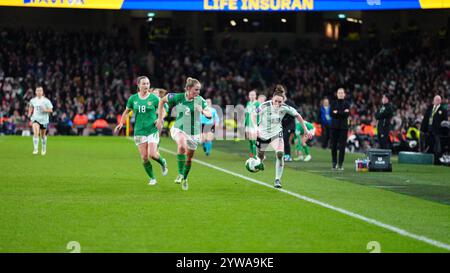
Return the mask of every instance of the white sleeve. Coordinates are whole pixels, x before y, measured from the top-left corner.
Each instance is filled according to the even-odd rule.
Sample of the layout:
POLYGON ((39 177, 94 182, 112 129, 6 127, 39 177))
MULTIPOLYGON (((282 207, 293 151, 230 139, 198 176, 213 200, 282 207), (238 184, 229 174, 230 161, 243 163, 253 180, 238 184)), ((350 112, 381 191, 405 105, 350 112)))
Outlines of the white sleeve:
POLYGON ((47 107, 51 109, 53 109, 53 106, 50 100, 47 99, 47 107))
POLYGON ((292 116, 297 116, 298 114, 297 110, 294 108, 290 106, 286 105, 285 104, 285 109, 286 113, 292 116))

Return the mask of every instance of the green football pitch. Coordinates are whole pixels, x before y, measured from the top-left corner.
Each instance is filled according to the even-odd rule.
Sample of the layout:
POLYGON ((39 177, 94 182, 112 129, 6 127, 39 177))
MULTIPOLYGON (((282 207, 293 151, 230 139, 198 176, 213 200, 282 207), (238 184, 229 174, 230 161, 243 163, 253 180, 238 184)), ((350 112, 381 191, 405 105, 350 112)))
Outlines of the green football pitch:
POLYGON ((32 155, 32 140, 28 137, 5 137, 0 137, 0 252, 68 252, 68 242, 79 242, 81 252, 370 252, 371 245, 378 245, 381 252, 450 252, 450 169, 442 167, 394 164, 394 173, 356 173, 352 163, 358 155, 347 155, 344 173, 331 172, 328 151, 312 149, 312 162, 288 162, 284 171, 282 191, 272 188, 274 174, 273 153, 269 152, 265 171, 254 174, 247 172, 244 166, 247 155, 247 142, 215 141, 212 155, 207 158, 199 147, 189 178, 189 191, 184 191, 173 181, 176 175, 176 148, 172 139, 162 138, 161 152, 169 162, 169 175, 162 178, 159 166, 153 162, 158 181, 157 186, 150 186, 133 141, 117 137, 49 137, 47 156, 32 155))

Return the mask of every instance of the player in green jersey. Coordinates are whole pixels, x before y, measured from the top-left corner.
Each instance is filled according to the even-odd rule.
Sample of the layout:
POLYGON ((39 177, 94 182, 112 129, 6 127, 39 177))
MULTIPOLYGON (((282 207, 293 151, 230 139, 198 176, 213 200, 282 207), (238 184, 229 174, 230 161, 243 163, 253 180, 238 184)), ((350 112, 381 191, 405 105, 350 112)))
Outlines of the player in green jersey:
MULTIPOLYGON (((296 161, 304 160, 302 161, 310 161, 312 158, 310 154, 310 150, 308 144, 307 145, 308 140, 309 140, 307 136, 305 135, 304 130, 300 123, 296 119, 296 125, 294 137, 294 142, 296 146, 295 145, 297 157, 293 159, 296 161)), ((313 124, 309 122, 305 121, 304 122, 306 126, 306 127, 312 135, 315 135, 315 128, 313 124)))
POLYGON ((201 140, 201 129, 200 114, 202 114, 207 118, 211 118, 212 114, 204 98, 200 96, 201 83, 197 80, 189 77, 186 81, 185 93, 170 93, 159 101, 157 126, 160 130, 163 125, 163 118, 162 114, 164 110, 164 104, 168 103, 170 108, 176 106, 177 117, 174 125, 171 129, 171 137, 177 144, 178 148, 177 152, 178 170, 178 175, 174 182, 181 183, 183 190, 188 190, 188 175, 191 168, 194 153, 201 140))
POLYGON ((158 153, 159 135, 159 131, 155 124, 157 117, 157 109, 160 98, 149 91, 150 85, 149 79, 145 75, 137 78, 138 93, 131 95, 127 103, 126 108, 123 113, 120 121, 114 131, 118 131, 122 128, 125 121, 131 111, 135 114, 134 135, 134 141, 137 146, 143 162, 144 168, 150 179, 149 185, 155 185, 157 182, 153 170, 152 165, 148 158, 150 158, 159 163, 162 169, 163 176, 167 175, 168 171, 166 160, 158 153))
POLYGON ((257 99, 257 95, 255 90, 253 90, 249 92, 248 96, 249 100, 246 105, 245 112, 245 132, 246 136, 249 141, 250 155, 250 157, 256 157, 256 148, 257 128, 257 124, 253 123, 252 119, 251 118, 251 113, 252 113, 260 106, 260 102, 257 99))
POLYGON ((257 99, 260 104, 264 103, 267 99, 267 97, 265 95, 261 94, 260 94, 257 99))

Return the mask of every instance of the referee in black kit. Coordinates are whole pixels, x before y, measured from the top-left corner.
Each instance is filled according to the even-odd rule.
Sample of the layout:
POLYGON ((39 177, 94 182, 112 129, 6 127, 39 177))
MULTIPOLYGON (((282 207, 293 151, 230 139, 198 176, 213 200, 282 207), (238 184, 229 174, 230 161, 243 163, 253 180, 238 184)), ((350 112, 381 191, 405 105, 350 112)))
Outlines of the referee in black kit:
POLYGON ((331 129, 331 138, 332 166, 333 170, 337 170, 342 171, 345 154, 348 130, 348 119, 350 111, 350 105, 345 99, 345 92, 343 88, 339 88, 337 91, 337 100, 333 101, 331 105, 330 113, 332 118, 330 127, 331 129), (337 160, 337 155, 338 149, 339 147, 339 160, 337 160))

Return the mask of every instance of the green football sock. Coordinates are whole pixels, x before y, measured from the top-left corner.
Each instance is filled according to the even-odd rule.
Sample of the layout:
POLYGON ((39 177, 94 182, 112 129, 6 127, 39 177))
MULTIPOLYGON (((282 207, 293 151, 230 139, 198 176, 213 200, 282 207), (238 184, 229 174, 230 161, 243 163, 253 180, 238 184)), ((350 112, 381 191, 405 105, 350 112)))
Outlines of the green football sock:
POLYGON ((295 149, 297 152, 301 152, 302 151, 302 147, 300 138, 296 135, 295 135, 293 139, 293 140, 295 144, 295 149))
POLYGON ((184 170, 186 159, 186 155, 184 154, 177 154, 178 169, 178 173, 182 175, 184 174, 184 170))
POLYGON ((251 156, 255 157, 256 155, 256 141, 254 140, 250 140, 249 143, 249 145, 251 156))
POLYGON ((158 159, 156 159, 154 160, 162 166, 164 166, 164 163, 165 159, 160 155, 158 159))
POLYGON ((296 144, 296 146, 295 147, 297 152, 302 152, 303 151, 303 147, 300 141, 296 144))
POLYGON ((305 155, 309 155, 310 153, 310 149, 308 145, 304 145, 303 148, 304 153, 305 155))
POLYGON ((152 166, 150 162, 151 161, 148 161, 143 164, 143 165, 146 172, 151 179, 154 179, 155 178, 153 172, 152 166))
POLYGON ((184 179, 187 179, 189 172, 191 168, 191 162, 186 162, 185 166, 184 167, 184 174, 183 172, 184 179))

